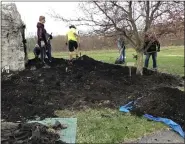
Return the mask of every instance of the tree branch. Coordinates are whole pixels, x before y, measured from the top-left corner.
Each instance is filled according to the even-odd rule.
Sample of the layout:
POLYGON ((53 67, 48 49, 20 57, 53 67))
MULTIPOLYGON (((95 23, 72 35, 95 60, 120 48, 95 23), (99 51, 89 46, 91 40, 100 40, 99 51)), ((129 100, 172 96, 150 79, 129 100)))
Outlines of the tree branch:
POLYGON ((140 38, 138 32, 135 22, 132 16, 132 1, 129 1, 129 10, 128 15, 133 28, 135 35, 137 45, 140 46, 141 44, 140 38))

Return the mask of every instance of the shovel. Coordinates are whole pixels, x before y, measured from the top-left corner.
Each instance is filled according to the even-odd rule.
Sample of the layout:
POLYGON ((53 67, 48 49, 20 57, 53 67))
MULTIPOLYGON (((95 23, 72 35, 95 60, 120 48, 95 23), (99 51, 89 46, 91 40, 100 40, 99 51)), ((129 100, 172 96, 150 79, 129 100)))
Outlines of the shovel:
POLYGON ((135 64, 134 62, 127 62, 127 66, 129 67, 129 75, 131 78, 131 68, 136 65, 135 64))

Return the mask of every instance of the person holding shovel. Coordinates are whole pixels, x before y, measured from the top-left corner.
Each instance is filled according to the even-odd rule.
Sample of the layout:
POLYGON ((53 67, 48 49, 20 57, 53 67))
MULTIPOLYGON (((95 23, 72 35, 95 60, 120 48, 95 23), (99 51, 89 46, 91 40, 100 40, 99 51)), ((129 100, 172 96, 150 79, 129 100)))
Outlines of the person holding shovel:
POLYGON ((145 34, 144 43, 144 48, 143 46, 144 52, 145 56, 146 55, 144 67, 147 68, 148 68, 148 64, 149 62, 150 56, 152 56, 153 64, 153 69, 156 70, 157 70, 157 52, 160 52, 160 44, 155 35, 153 33, 150 37, 149 34, 145 34))
POLYGON ((78 55, 78 45, 79 35, 77 34, 76 27, 73 25, 72 24, 69 28, 69 30, 66 35, 66 45, 68 45, 69 51, 69 60, 71 61, 73 58, 74 53, 75 55, 74 51, 76 51, 76 58, 80 57, 78 55))

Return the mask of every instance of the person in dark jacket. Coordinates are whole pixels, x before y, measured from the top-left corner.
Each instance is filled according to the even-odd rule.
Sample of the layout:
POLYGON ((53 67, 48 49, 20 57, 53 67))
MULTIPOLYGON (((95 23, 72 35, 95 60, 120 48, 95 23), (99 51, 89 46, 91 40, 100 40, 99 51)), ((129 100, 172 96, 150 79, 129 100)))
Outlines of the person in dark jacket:
POLYGON ((158 40, 157 39, 153 33, 150 37, 147 33, 145 36, 144 49, 143 47, 144 51, 145 56, 146 54, 145 62, 145 66, 143 67, 148 68, 148 64, 149 62, 150 56, 152 56, 153 64, 153 69, 156 70, 157 70, 157 52, 160 52, 160 44, 158 40))
POLYGON ((40 16, 39 18, 39 22, 37 24, 37 38, 38 36, 37 42, 40 48, 41 56, 41 60, 44 65, 45 63, 44 59, 45 57, 45 52, 47 44, 46 35, 47 32, 46 31, 44 27, 45 19, 45 17, 44 16, 40 16))

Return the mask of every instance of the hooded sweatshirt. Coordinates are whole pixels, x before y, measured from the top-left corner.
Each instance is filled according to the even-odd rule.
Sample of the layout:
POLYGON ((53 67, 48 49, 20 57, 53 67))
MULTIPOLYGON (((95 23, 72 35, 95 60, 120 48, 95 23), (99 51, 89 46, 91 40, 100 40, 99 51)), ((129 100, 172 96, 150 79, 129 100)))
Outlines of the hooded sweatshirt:
POLYGON ((44 24, 43 24, 39 22, 37 24, 37 32, 38 40, 38 44, 41 48, 41 41, 44 41, 45 45, 47 45, 46 34, 47 33, 44 27, 44 24))
POLYGON ((144 50, 147 52, 151 52, 149 53, 154 52, 160 51, 160 44, 158 40, 146 40, 144 46, 144 50))

